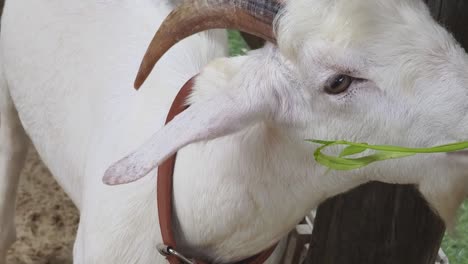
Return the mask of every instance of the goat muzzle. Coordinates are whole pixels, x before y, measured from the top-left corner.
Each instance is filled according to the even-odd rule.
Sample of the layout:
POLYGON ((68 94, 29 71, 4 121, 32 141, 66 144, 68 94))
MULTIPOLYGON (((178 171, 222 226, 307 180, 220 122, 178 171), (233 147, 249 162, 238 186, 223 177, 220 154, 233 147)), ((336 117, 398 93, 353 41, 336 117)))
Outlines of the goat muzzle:
POLYGON ((256 36, 276 44, 276 39, 274 34, 273 25, 276 16, 283 5, 283 0, 187 0, 172 11, 159 28, 147 50, 142 62, 134 84, 135 89, 139 89, 146 79, 158 61, 170 48, 181 40, 196 33, 210 29, 221 28, 226 28, 239 30, 256 36))

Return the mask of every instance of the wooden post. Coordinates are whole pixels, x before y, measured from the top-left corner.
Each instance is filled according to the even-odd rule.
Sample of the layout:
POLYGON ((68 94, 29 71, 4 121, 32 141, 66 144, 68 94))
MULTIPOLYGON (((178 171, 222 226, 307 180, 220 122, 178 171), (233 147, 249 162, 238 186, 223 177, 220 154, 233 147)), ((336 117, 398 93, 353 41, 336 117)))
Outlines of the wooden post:
POLYGON ((454 34, 455 38, 464 46, 466 51, 468 45, 468 16, 465 15, 468 10, 468 1, 442 0, 425 0, 431 10, 432 13, 435 18, 450 31, 454 34))
MULTIPOLYGON (((309 264, 434 264, 445 229, 443 222, 431 210, 415 188, 411 186, 401 186, 378 183, 369 183, 337 197, 330 199, 321 205, 318 210, 308 254, 304 263, 309 264)), ((467 49, 468 45, 468 18, 465 14, 468 10, 468 1, 429 0, 425 0, 435 18, 439 20, 448 30, 452 31, 457 40, 467 49)))
POLYGON ((241 32, 241 35, 244 40, 251 49, 258 49, 264 46, 265 42, 263 39, 250 34, 249 33, 241 32))
POLYGON ((399 186, 380 183, 371 183, 360 187, 348 193, 329 200, 322 204, 318 209, 308 255, 305 262, 309 264, 434 264, 436 259, 445 228, 443 223, 430 209, 414 187, 410 186, 399 186))
POLYGON ((4 0, 0 0, 0 19, 2 14, 4 4, 4 0))

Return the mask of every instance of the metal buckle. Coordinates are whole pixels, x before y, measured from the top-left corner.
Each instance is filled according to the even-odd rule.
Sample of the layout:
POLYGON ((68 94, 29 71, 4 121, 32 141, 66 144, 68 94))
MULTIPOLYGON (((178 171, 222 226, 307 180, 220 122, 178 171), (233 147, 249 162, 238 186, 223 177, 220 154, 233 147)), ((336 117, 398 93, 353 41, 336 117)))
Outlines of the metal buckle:
POLYGON ((171 247, 163 244, 158 244, 157 247, 158 252, 162 255, 166 257, 169 256, 174 256, 186 264, 195 264, 197 263, 187 258, 175 250, 171 247))

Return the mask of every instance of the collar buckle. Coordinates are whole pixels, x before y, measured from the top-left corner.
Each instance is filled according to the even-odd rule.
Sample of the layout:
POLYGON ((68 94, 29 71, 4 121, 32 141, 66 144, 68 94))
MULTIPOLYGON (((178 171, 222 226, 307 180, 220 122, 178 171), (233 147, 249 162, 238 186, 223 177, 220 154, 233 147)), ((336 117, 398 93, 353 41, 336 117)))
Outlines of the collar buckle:
POLYGON ((158 244, 157 247, 158 252, 162 255, 166 257, 170 256, 174 256, 185 264, 197 264, 195 261, 191 260, 175 250, 171 247, 164 244, 158 244))

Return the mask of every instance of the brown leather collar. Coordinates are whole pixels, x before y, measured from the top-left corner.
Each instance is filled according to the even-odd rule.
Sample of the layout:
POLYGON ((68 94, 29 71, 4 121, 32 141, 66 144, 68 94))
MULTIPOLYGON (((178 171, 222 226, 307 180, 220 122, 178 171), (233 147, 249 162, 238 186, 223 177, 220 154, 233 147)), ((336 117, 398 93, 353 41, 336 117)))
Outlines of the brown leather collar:
MULTIPOLYGON (((176 249, 176 243, 172 226, 172 209, 173 175, 176 158, 176 154, 175 154, 158 167, 157 186, 157 201, 160 226, 163 242, 167 249, 176 249)), ((196 76, 194 76, 184 85, 175 98, 172 104, 166 119, 166 124, 172 120, 177 115, 182 112, 187 108, 184 104, 186 99, 192 90, 196 76)), ((248 264, 262 264, 267 260, 274 250, 276 246, 273 247, 262 252, 255 256, 239 262, 237 263, 248 264)), ((182 263, 179 258, 172 254, 166 254, 166 258, 170 264, 178 264, 182 263)), ((203 262, 194 260, 195 263, 205 263, 203 262)))

